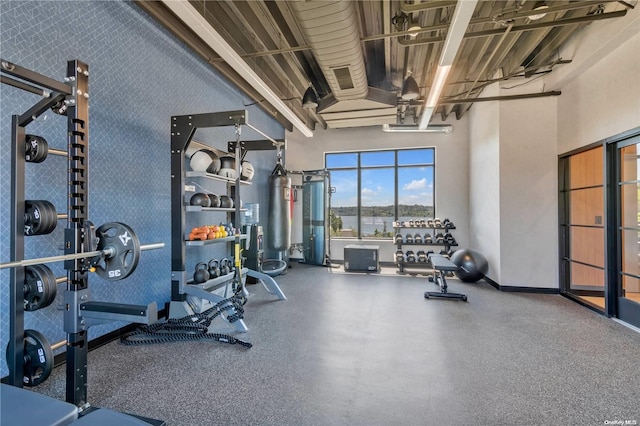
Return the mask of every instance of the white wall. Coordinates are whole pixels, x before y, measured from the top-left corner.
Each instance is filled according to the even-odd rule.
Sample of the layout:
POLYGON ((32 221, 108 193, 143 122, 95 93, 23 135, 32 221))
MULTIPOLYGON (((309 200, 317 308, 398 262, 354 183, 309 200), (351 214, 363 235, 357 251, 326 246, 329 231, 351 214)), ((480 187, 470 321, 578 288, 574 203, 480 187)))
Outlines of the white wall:
POLYGON ((500 277, 499 285, 504 286, 550 288, 558 288, 558 201, 557 148, 556 97, 541 98, 513 101, 504 101, 500 103, 500 277))
MULTIPOLYGON (((488 277, 494 281, 500 283, 501 248, 500 243, 500 226, 501 222, 500 201, 500 158, 499 135, 500 116, 499 101, 478 103, 474 104, 468 113, 470 126, 469 151, 469 201, 470 219, 469 223, 470 239, 470 248, 476 249, 487 258, 489 265, 488 277)), ((482 96, 494 96, 498 94, 497 85, 491 85, 483 91, 482 96)))
POLYGON ((558 153, 564 153, 640 126, 640 6, 633 10, 629 10, 625 17, 601 23, 595 23, 587 27, 581 37, 562 50, 562 56, 575 62, 551 73, 544 81, 548 89, 562 89, 562 94, 558 99, 558 153), (571 73, 570 69, 579 69, 584 71, 578 75, 571 73))
MULTIPOLYGON (((387 133, 382 131, 381 127, 370 127, 343 129, 331 129, 323 130, 317 127, 312 138, 307 138, 296 131, 287 134, 286 169, 291 170, 312 170, 324 167, 324 153, 333 151, 366 150, 397 148, 435 147, 436 151, 436 217, 452 219, 457 228, 453 234, 463 248, 469 244, 469 216, 468 193, 469 171, 468 152, 468 119, 464 117, 459 121, 451 120, 447 124, 453 124, 454 130, 449 134, 421 133, 387 133)), ((396 247, 388 240, 373 240, 366 239, 366 243, 380 245, 380 261, 392 262, 396 247)), ((343 249, 345 245, 363 243, 352 239, 340 239, 332 238, 331 257, 336 260, 343 260, 343 249)))

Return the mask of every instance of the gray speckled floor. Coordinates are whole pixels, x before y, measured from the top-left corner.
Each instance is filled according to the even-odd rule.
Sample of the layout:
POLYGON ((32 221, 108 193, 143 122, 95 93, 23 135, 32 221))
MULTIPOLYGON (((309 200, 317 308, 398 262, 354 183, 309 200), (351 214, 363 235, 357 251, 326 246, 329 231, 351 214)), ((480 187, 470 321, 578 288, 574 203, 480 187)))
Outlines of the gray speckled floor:
MULTIPOLYGON (((111 343, 89 354, 89 400, 93 405, 165 420, 169 425, 602 425, 625 420, 640 422, 640 334, 560 296, 498 292, 486 283, 468 284, 449 279, 450 289, 468 294, 469 302, 423 299, 423 291, 436 288, 423 277, 342 273, 338 270, 298 264, 277 280, 289 300, 279 302, 259 285, 248 286, 252 295, 246 307, 245 319, 250 332, 236 336, 254 343, 251 349, 211 342, 176 343, 139 347, 111 343)), ((34 390, 65 400, 65 370, 58 367, 49 380, 34 390)), ((233 328, 217 318, 211 331, 233 333, 233 328)))

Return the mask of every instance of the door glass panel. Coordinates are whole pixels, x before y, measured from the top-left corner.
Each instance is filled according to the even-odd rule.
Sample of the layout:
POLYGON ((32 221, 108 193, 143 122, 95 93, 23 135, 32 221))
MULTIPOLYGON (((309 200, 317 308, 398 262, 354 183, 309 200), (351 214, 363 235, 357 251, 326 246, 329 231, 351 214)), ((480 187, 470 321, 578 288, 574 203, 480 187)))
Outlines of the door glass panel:
POLYGON ((604 291, 604 270, 593 267, 572 262, 571 265, 571 290, 585 290, 604 291))
POLYGON ((603 147, 599 147, 574 155, 569 158, 569 187, 570 189, 601 185, 603 184, 603 147))
POLYGON ((603 216, 604 212, 603 205, 603 187, 591 188, 573 190, 569 192, 570 202, 570 224, 577 225, 594 225, 603 226, 603 216))
POLYGON ((636 183, 622 184, 620 188, 621 206, 621 220, 623 228, 636 228, 640 227, 640 213, 639 198, 640 184, 636 183))
POLYGON ((573 226, 571 229, 571 236, 570 241, 571 245, 570 254, 570 259, 602 268, 604 267, 604 228, 579 227, 573 226))
POLYGON ((623 273, 640 276, 639 257, 640 252, 639 248, 640 240, 640 232, 633 230, 624 230, 621 235, 622 269, 623 273))
POLYGON ((639 164, 638 162, 637 145, 631 145, 620 149, 620 162, 621 172, 620 174, 621 178, 620 180, 624 182, 630 182, 638 180, 639 173, 638 172, 639 164))
POLYGON ((636 277, 626 275, 622 275, 622 292, 624 297, 640 304, 640 279, 636 277))

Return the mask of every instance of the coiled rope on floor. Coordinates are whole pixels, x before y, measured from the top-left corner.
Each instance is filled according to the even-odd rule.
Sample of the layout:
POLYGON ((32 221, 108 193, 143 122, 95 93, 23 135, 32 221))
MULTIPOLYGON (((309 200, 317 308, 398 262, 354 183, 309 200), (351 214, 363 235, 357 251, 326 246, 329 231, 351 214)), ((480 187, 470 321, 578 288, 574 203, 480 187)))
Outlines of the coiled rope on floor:
POLYGON ((182 341, 213 340, 223 343, 237 344, 251 349, 252 344, 228 335, 216 333, 208 333, 208 328, 212 321, 226 311, 234 309, 235 313, 227 316, 227 320, 232 323, 243 318, 244 310, 243 306, 246 302, 246 298, 242 294, 238 293, 226 299, 221 300, 212 307, 201 313, 197 313, 177 319, 170 319, 166 321, 148 325, 142 325, 135 330, 121 336, 121 343, 127 345, 137 345, 167 343, 182 341))

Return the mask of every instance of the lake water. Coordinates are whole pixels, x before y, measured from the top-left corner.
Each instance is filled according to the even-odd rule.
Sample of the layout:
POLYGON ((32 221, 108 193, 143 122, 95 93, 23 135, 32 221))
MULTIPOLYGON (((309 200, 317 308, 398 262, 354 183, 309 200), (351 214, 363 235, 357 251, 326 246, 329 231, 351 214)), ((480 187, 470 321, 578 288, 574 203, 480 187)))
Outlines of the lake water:
MULTIPOLYGON (((391 217, 368 217, 362 216, 362 233, 364 236, 373 235, 376 229, 381 232, 383 231, 386 223, 387 232, 393 232, 393 223, 394 219, 391 217)), ((357 216, 341 216, 343 223, 343 229, 350 229, 357 230, 357 216)), ((400 217, 398 220, 408 222, 417 218, 409 217, 400 217)))

